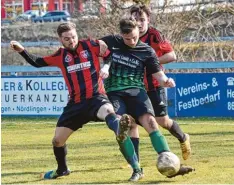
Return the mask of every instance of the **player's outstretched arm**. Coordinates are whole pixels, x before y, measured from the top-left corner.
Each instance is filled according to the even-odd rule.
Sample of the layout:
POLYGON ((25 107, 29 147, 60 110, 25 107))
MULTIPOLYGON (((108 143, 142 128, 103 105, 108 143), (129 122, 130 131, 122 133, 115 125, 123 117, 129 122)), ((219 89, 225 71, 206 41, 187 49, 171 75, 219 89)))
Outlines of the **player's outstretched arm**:
POLYGON ((43 57, 39 57, 35 55, 28 53, 25 49, 19 42, 15 41, 11 41, 10 43, 10 47, 11 47, 13 51, 17 52, 30 64, 35 67, 41 67, 48 66, 48 64, 44 61, 43 57))
POLYGON ((161 86, 166 87, 174 87, 176 86, 175 82, 172 78, 168 78, 163 71, 159 71, 159 72, 153 74, 154 78, 156 78, 159 82, 161 86))

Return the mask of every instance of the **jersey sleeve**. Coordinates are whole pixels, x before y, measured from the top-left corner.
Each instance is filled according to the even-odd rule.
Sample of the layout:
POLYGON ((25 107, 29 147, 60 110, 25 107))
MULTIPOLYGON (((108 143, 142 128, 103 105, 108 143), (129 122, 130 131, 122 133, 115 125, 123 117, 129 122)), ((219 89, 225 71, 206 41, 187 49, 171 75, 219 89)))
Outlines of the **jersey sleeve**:
POLYGON ((90 40, 90 42, 89 40, 90 44, 92 51, 96 54, 94 55, 99 56, 100 50, 100 46, 98 40, 90 40))
POLYGON ((152 41, 151 46, 155 51, 157 56, 160 57, 163 55, 173 51, 173 49, 171 45, 168 41, 163 41, 165 42, 157 43, 153 43, 152 41))
POLYGON ((35 67, 43 67, 48 66, 48 65, 44 59, 44 58, 30 53, 25 50, 19 53, 30 65, 31 65, 35 67))
POLYGON ((160 65, 157 57, 153 49, 151 47, 148 58, 147 59, 145 64, 146 68, 146 74, 149 75, 156 73, 160 71, 161 71, 160 65))
POLYGON ((116 36, 114 35, 109 35, 107 36, 100 38, 100 40, 103 40, 107 45, 109 50, 111 51, 112 49, 116 44, 115 40, 116 42, 116 36))
POLYGON ((63 51, 61 47, 60 49, 53 54, 48 56, 45 56, 42 58, 48 66, 59 66, 62 62, 62 53, 63 51))
POLYGON ((160 57, 165 54, 170 52, 173 51, 173 47, 172 47, 170 42, 169 41, 165 39, 164 35, 159 31, 157 29, 151 28, 149 32, 150 38, 150 45, 155 51, 157 56, 160 57))
POLYGON ((109 55, 110 51, 107 49, 104 55, 105 56, 100 56, 100 45, 98 40, 92 40, 88 41, 90 44, 91 49, 95 54, 97 56, 101 57, 105 57, 109 55))

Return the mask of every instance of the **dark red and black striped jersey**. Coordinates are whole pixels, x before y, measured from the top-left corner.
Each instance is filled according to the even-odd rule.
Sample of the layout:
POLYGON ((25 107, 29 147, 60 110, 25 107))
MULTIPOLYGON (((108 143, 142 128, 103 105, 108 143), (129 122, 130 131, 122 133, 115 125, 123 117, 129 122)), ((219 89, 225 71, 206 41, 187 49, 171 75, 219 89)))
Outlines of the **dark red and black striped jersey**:
POLYGON ((100 47, 98 41, 90 40, 83 40, 79 41, 77 49, 73 51, 63 48, 59 48, 57 52, 52 55, 43 57, 38 57, 34 55, 28 53, 24 51, 20 54, 25 58, 27 62, 36 67, 51 66, 56 66, 60 68, 66 84, 68 88, 70 98, 69 102, 73 103, 77 103, 83 100, 91 98, 98 94, 105 94, 105 91, 102 79, 99 75, 100 67, 99 59, 100 47))
MULTIPOLYGON (((155 50, 157 56, 160 57, 167 53, 168 53, 174 50, 173 49, 169 41, 165 39, 164 35, 162 35, 160 31, 155 28, 151 27, 150 26, 148 30, 140 39, 141 41, 146 43, 150 46, 155 50)), ((151 75, 146 76, 146 73, 144 79, 145 86, 148 92, 149 91, 154 90, 155 88, 159 86, 159 82, 151 75)), ((161 65, 160 65, 162 70, 163 70, 163 66, 161 65)))

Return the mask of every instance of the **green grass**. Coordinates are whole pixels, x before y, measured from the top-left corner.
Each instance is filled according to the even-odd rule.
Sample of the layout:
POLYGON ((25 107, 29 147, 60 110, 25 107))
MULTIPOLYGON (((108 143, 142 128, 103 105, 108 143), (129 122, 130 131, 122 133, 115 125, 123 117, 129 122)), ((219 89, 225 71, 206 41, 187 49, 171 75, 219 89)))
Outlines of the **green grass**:
MULTIPOLYGON (((2 148, 1 165, 1 183, 4 184, 113 184, 126 183, 131 174, 131 169, 126 168, 126 163, 120 153, 113 133, 107 128, 105 124, 87 124, 80 130, 74 133, 68 140, 68 151, 67 160, 69 167, 72 171, 70 176, 52 180, 41 180, 39 177, 42 172, 56 168, 56 164, 53 153, 51 141, 53 136, 56 120, 55 118, 2 118, 1 131, 2 148)), ((179 119, 178 121, 184 131, 190 134, 193 153, 191 159, 184 161, 181 159, 182 163, 193 166, 196 170, 194 173, 184 176, 168 179, 157 172, 156 165, 156 154, 152 148, 149 138, 146 132, 141 127, 140 132, 141 139, 140 148, 141 164, 144 169, 145 178, 135 184, 230 184, 234 183, 234 119, 179 119)), ((161 129, 167 139, 171 149, 175 153, 181 158, 181 155, 178 141, 174 138, 165 130, 161 129)))

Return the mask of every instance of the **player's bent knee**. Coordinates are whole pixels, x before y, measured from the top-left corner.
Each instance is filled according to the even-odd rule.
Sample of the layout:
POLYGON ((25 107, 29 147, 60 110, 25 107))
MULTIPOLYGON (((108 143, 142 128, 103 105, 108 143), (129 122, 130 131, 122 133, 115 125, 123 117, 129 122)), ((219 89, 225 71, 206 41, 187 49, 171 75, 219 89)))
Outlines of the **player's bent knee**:
POLYGON ((105 118, 108 114, 113 113, 114 113, 114 109, 112 105, 109 103, 105 103, 107 104, 102 105, 99 109, 97 113, 97 117, 100 119, 105 120, 105 118))
POLYGON ((162 127, 166 129, 170 129, 172 125, 173 121, 174 120, 168 119, 170 118, 165 116, 163 117, 156 117, 156 120, 158 124, 162 127))
POLYGON ((146 113, 148 114, 145 114, 140 117, 139 118, 139 122, 143 124, 146 123, 153 122, 157 123, 155 118, 150 114, 146 113))
POLYGON ((62 142, 59 138, 54 137, 52 141, 52 145, 55 147, 60 147, 64 145, 66 143, 62 142))
POLYGON ((167 128, 167 119, 164 117, 157 117, 156 120, 159 125, 164 128, 167 128))
POLYGON ((150 132, 158 130, 158 125, 156 121, 155 117, 150 114, 146 114, 142 116, 142 118, 141 116, 139 120, 142 125, 146 130, 149 134, 150 132))
POLYGON ((148 123, 153 127, 151 128, 158 129, 158 125, 156 121, 155 117, 154 117, 151 115, 150 115, 148 120, 150 121, 148 123))

